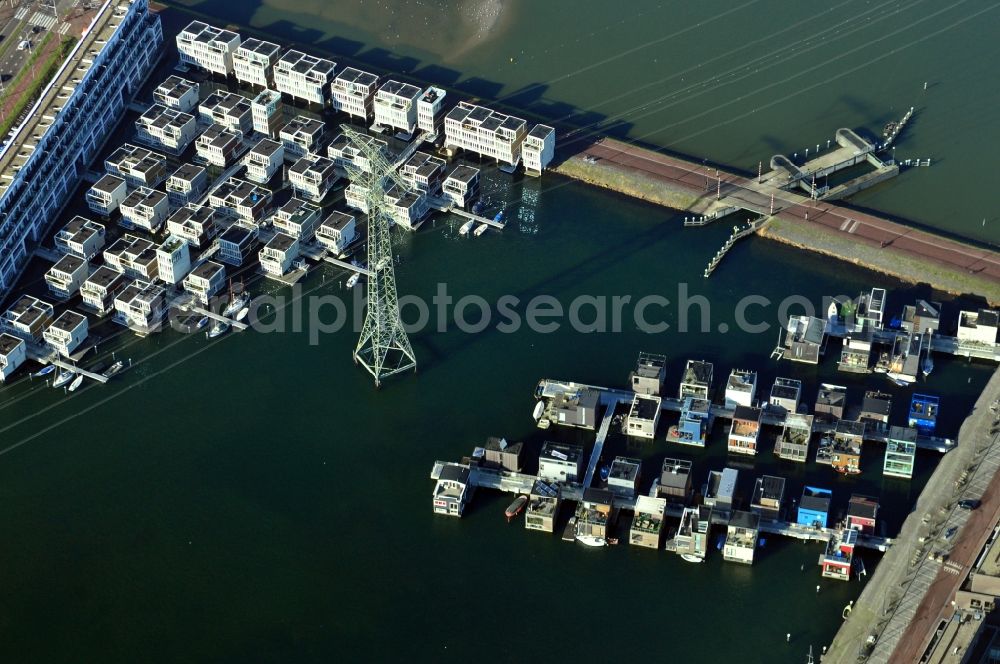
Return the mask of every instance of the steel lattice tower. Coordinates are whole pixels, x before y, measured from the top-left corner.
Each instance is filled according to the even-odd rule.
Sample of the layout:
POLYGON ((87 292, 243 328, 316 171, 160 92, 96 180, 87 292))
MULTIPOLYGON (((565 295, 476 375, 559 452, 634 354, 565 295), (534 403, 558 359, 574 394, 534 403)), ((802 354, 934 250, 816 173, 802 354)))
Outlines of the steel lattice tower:
POLYGON ((367 136, 347 126, 342 126, 343 134, 368 162, 368 169, 349 168, 349 175, 353 182, 366 188, 366 199, 368 214, 367 260, 368 264, 366 313, 364 325, 354 355, 355 362, 363 365, 373 376, 377 387, 387 377, 416 367, 415 356, 400 318, 390 238, 390 219, 386 191, 393 186, 406 190, 407 186, 379 146, 367 136))

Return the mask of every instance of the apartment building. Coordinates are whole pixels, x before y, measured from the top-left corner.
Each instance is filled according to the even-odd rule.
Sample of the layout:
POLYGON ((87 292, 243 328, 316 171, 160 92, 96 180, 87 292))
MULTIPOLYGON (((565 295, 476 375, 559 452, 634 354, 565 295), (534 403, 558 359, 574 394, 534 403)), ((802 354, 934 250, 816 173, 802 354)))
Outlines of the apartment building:
POLYGON ((0 383, 6 382, 9 377, 27 360, 26 346, 24 340, 9 334, 4 333, 0 333, 0 383))
POLYGON ((141 334, 146 334, 157 329, 166 311, 165 287, 152 282, 137 281, 125 288, 116 297, 114 303, 115 312, 114 320, 141 334))
POLYGON ((522 149, 522 154, 525 170, 528 175, 540 176, 542 172, 551 162, 555 155, 555 129, 549 126, 538 124, 533 127, 525 137, 522 149))
POLYGON ((156 87, 153 92, 154 103, 186 113, 190 113, 197 108, 200 97, 200 84, 176 75, 171 75, 156 87))
POLYGON ((409 230, 415 230, 431 210, 425 193, 421 192, 413 192, 394 186, 385 194, 391 219, 397 224, 409 230))
POLYGON ((323 210, 318 206, 301 199, 293 197, 272 215, 272 222, 275 229, 303 242, 310 242, 313 238, 323 210))
POLYGON ((83 345, 89 334, 88 320, 86 316, 72 310, 65 310, 43 333, 43 340, 58 354, 68 358, 83 345))
POLYGON ((204 124, 218 124, 232 131, 238 131, 245 135, 250 133, 253 129, 253 114, 250 101, 242 95, 222 90, 217 90, 207 97, 199 106, 199 117, 204 124))
POLYGON ((295 162, 288 170, 288 178, 295 195, 316 202, 322 201, 339 178, 333 161, 329 158, 313 154, 308 154, 295 162))
POLYGON ((279 92, 310 103, 325 105, 329 89, 334 77, 336 66, 334 62, 307 54, 293 49, 288 51, 275 63, 273 73, 275 89, 279 92))
POLYGON ((156 250, 158 278, 168 284, 175 285, 181 282, 191 269, 191 262, 189 245, 184 239, 170 235, 156 250))
POLYGON ((371 122, 374 116, 374 99, 378 86, 378 76, 349 66, 336 76, 331 86, 331 98, 333 110, 346 113, 365 122, 371 122))
POLYGON ((127 185, 124 179, 110 174, 106 174, 86 191, 85 198, 90 210, 104 217, 108 217, 117 210, 127 195, 127 185))
POLYGON ((273 74, 272 69, 279 58, 281 47, 277 44, 254 38, 250 38, 241 42, 232 55, 234 77, 240 82, 265 88, 273 86, 273 74))
POLYGON ((442 196, 459 207, 464 208, 477 198, 479 193, 479 187, 480 173, 479 169, 460 164, 455 166, 445 179, 442 185, 442 196))
POLYGON ((280 129, 285 123, 284 114, 284 105, 280 94, 270 89, 263 89, 250 101, 252 122, 254 131, 270 138, 277 138, 280 129))
POLYGON ((211 206, 203 205, 188 204, 174 212, 167 220, 167 232, 183 239, 192 247, 199 248, 206 246, 216 235, 218 231, 218 227, 216 223, 216 212, 211 206))
POLYGON ((72 218, 62 229, 55 234, 54 241, 55 248, 62 253, 72 255, 89 260, 99 253, 104 248, 106 233, 105 228, 102 224, 78 215, 72 218))
POLYGON ((208 185, 208 175, 206 169, 202 166, 190 163, 180 165, 168 178, 165 187, 169 203, 175 209, 197 201, 206 193, 208 185))
POLYGON ((398 130, 410 134, 414 133, 417 127, 418 119, 417 101, 423 92, 416 86, 389 79, 379 89, 375 95, 373 105, 375 123, 381 126, 398 130))
POLYGON ((257 235, 255 230, 238 226, 232 226, 219 237, 219 260, 230 265, 241 266, 252 254, 253 249, 257 243, 257 235))
POLYGON ((126 287, 127 280, 124 275, 108 266, 102 265, 87 278, 79 288, 83 306, 102 316, 113 310, 115 297, 126 287))
POLYGON ((30 295, 23 295, 5 312, 0 322, 0 330, 24 340, 29 343, 39 343, 42 339, 45 330, 54 317, 54 309, 52 305, 30 295))
POLYGON ((134 235, 127 234, 117 240, 107 249, 103 252, 104 264, 132 279, 140 279, 146 281, 153 281, 157 276, 157 262, 155 246, 152 242, 134 235))
POLYGON ((241 44, 241 38, 239 34, 231 31, 217 28, 200 21, 193 21, 176 36, 176 45, 181 63, 199 68, 223 76, 228 76, 234 73, 234 56, 241 44))
POLYGON ((319 152, 321 141, 325 131, 324 122, 302 115, 298 115, 285 125, 279 132, 279 138, 284 146, 286 159, 293 161, 302 157, 311 152, 319 152))
POLYGON ((281 169, 284 163, 284 147, 282 143, 269 139, 262 139, 244 156, 244 163, 247 169, 245 177, 252 182, 260 184, 267 184, 281 169))
POLYGON ((262 221, 270 209, 271 201, 271 192, 264 188, 234 177, 231 177, 214 190, 209 197, 209 205, 216 209, 221 215, 254 225, 262 221))
POLYGON ((29 114, 9 135, 7 148, 0 159, 0 299, 7 294, 32 253, 98 153, 104 142, 119 122, 134 92, 138 89, 160 56, 163 37, 159 17, 149 12, 147 0, 122 0, 103 3, 90 23, 89 28, 67 57, 67 62, 41 91, 35 112, 29 114))
POLYGON ((166 194, 161 191, 145 187, 141 187, 131 192, 121 204, 120 208, 122 216, 121 225, 126 228, 138 228, 151 232, 156 232, 166 221, 170 213, 169 201, 166 194))
POLYGON ((243 145, 243 136, 241 132, 228 129, 221 125, 215 124, 210 126, 196 139, 195 146, 197 156, 209 164, 223 169, 235 162, 239 155, 243 145))
MULTIPOLYGON (((369 173, 371 169, 370 161, 359 148, 354 145, 344 134, 340 134, 327 146, 327 156, 333 160, 335 164, 345 175, 349 175, 352 169, 365 173, 369 173)), ((377 147, 383 155, 388 156, 387 142, 361 133, 357 139, 367 147, 377 147)))
POLYGON ((316 241, 337 257, 343 254, 356 237, 356 220, 354 216, 343 212, 335 211, 326 217, 316 230, 316 241))
POLYGON ((367 214, 369 210, 368 199, 368 188, 356 182, 351 182, 344 190, 345 205, 349 208, 367 214))
POLYGON ((67 254, 63 256, 47 271, 44 277, 50 293, 58 299, 63 300, 67 299, 74 295, 89 275, 90 269, 88 260, 67 254))
POLYGON ((130 187, 156 187, 166 179, 167 173, 167 160, 165 156, 141 147, 126 143, 114 151, 105 161, 106 173, 123 178, 130 187))
POLYGON ((443 111, 446 94, 445 90, 433 86, 427 88, 421 95, 417 102, 418 130, 428 133, 428 140, 433 141, 443 122, 443 111))
POLYGON ((162 150, 177 155, 184 151, 196 137, 198 129, 195 117, 191 114, 161 105, 155 104, 145 111, 135 123, 137 135, 136 140, 155 149, 162 150))
POLYGON ((274 235, 260 251, 258 255, 262 270, 269 276, 282 276, 291 270, 293 261, 298 257, 300 245, 299 240, 280 232, 274 235))
POLYGON ((183 283, 185 291, 191 294, 198 303, 204 306, 208 305, 211 298, 221 292, 225 288, 226 278, 225 268, 222 264, 212 261, 205 261, 196 267, 184 278, 183 283))
POLYGON ((440 192, 443 181, 446 164, 444 160, 421 151, 417 151, 407 160, 399 170, 400 175, 412 189, 434 196, 440 192))
POLYGON ((492 158, 511 167, 515 167, 522 159, 522 146, 527 133, 526 122, 522 119, 496 112, 484 107, 462 101, 449 111, 445 119, 445 146, 454 149, 461 149, 492 158))

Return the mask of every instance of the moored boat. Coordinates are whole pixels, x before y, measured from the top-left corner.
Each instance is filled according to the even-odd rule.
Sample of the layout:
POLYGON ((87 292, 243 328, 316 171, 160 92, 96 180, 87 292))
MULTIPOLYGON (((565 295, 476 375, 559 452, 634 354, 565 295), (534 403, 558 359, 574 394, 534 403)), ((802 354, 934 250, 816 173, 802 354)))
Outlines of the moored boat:
POLYGON ((197 322, 196 327, 196 329, 202 329, 207 325, 208 325, 210 319, 206 316, 207 317, 203 317, 197 322))
POLYGON ((55 365, 48 365, 33 374, 34 377, 43 377, 48 375, 55 371, 56 369, 55 365))
POLYGON ((122 361, 117 361, 110 366, 105 375, 110 378, 118 373, 122 370, 124 365, 122 361))
POLYGON ((524 509, 528 501, 528 497, 522 494, 517 496, 513 502, 505 509, 505 516, 508 522, 509 522, 521 513, 524 509))
POLYGON ((459 236, 467 236, 472 229, 475 222, 473 220, 469 220, 462 225, 459 230, 459 236))
POLYGON ((236 315, 235 319, 237 322, 241 322, 248 316, 249 312, 249 307, 243 307, 236 315))
POLYGON ((237 295, 233 288, 232 281, 230 281, 230 285, 228 301, 227 305, 221 314, 227 317, 231 317, 240 310, 248 305, 250 300, 250 296, 241 283, 240 291, 237 295))
POLYGON ((543 401, 537 401, 532 414, 533 419, 537 422, 541 417, 545 409, 545 405, 543 401))
POLYGON ((687 553, 681 554, 681 558, 685 561, 691 563, 700 563, 704 562, 704 559, 694 554, 687 553))
POLYGON ((76 375, 75 371, 65 369, 61 369, 53 381, 52 386, 56 388, 61 387, 71 382, 76 375))
POLYGON ((483 223, 477 227, 474 232, 474 236, 478 237, 485 233, 489 228, 486 223, 483 223))
POLYGON ((229 330, 230 324, 222 321, 216 321, 212 326, 206 336, 210 339, 217 338, 229 330))
POLYGON ((68 391, 73 392, 79 388, 82 384, 84 379, 83 375, 77 375, 73 382, 69 386, 68 391))
POLYGON ((604 547, 607 543, 605 538, 591 535, 576 535, 575 539, 582 544, 591 547, 604 547))
POLYGON ((355 273, 347 280, 346 285, 347 288, 353 288, 358 282, 360 278, 360 273, 355 273))

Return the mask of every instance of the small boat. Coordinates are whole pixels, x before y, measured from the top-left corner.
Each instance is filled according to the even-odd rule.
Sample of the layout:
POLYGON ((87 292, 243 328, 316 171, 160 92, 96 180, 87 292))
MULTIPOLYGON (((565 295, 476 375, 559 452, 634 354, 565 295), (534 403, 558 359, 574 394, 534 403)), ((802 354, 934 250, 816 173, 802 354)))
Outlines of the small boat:
POLYGON ((347 288, 353 288, 358 282, 360 278, 360 273, 355 273, 347 280, 346 285, 347 288))
POLYGON ((473 220, 469 220, 461 226, 459 231, 459 235, 463 236, 467 236, 472 229, 475 222, 473 220))
POLYGON ((73 382, 69 385, 68 390, 69 392, 73 392, 79 388, 83 382, 83 375, 77 375, 73 382))
POLYGON ((111 365, 105 375, 109 378, 115 375, 121 371, 124 366, 122 361, 117 361, 111 365))
POLYGON ((604 547, 607 543, 605 538, 591 535, 576 535, 575 539, 582 544, 591 547, 604 547))
POLYGON ((500 211, 494 217, 493 221, 498 223, 502 222, 503 218, 503 213, 504 212, 500 211))
POLYGON ((208 325, 210 319, 206 316, 207 317, 203 317, 197 322, 196 327, 196 329, 202 329, 207 325, 208 325))
POLYGON ((231 317, 244 307, 248 305, 250 300, 250 296, 241 283, 241 288, 238 294, 233 289, 232 281, 230 281, 230 285, 228 301, 227 305, 221 314, 226 317, 231 317))
POLYGON ((41 377, 46 376, 52 373, 56 369, 56 365, 48 365, 32 375, 35 377, 41 377))
POLYGON ((610 467, 606 465, 600 468, 600 476, 602 481, 607 481, 610 474, 610 467))
POLYGON ((545 409, 545 405, 543 401, 538 401, 535 406, 533 410, 533 419, 537 422, 541 417, 545 409))
POLYGON ((216 338, 222 335, 230 329, 230 324, 222 321, 216 321, 212 326, 206 336, 210 339, 216 338))
POLYGON ((528 497, 524 495, 520 495, 505 509, 505 516, 508 522, 508 523, 523 511, 528 501, 528 497))
POLYGON ((483 223, 477 227, 474 232, 474 236, 478 237, 485 233, 489 228, 486 223, 483 223))
POLYGON ((236 314, 235 321, 241 322, 248 316, 249 312, 249 307, 244 307, 236 314))
POLYGON ((704 559, 694 554, 687 553, 681 554, 681 558, 685 561, 691 563, 703 563, 704 559))
POLYGON ((65 369, 61 369, 52 383, 52 387, 56 388, 61 387, 71 382, 76 375, 75 371, 65 369))
POLYGON ((922 371, 925 377, 930 375, 933 371, 934 367, 934 363, 932 358, 928 355, 924 360, 923 364, 922 371))

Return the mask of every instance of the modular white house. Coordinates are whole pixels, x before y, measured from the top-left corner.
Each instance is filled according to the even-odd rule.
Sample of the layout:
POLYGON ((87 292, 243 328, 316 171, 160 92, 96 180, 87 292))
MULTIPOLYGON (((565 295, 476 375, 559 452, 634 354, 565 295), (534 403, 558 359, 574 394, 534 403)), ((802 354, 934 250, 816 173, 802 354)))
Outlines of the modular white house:
POLYGON ((153 98, 155 103, 187 113, 194 111, 198 105, 200 97, 200 84, 172 74, 153 91, 153 98))
POLYGON ((281 49, 280 45, 254 38, 250 38, 241 43, 233 54, 233 72, 237 81, 261 87, 270 87, 273 83, 273 66, 278 60, 281 49))
POLYGON ((311 103, 325 105, 327 93, 334 78, 336 66, 334 62, 303 53, 296 50, 289 50, 274 64, 274 86, 277 91, 311 103))
POLYGON ((246 179, 258 184, 266 184, 280 171, 284 161, 284 144, 270 139, 262 139, 247 154, 243 160, 246 167, 246 179))
POLYGON ((443 120, 442 112, 446 94, 445 90, 433 86, 427 88, 420 97, 417 104, 418 114, 418 128, 430 134, 430 139, 433 139, 443 120))
POLYGON ((487 108, 462 101, 449 111, 445 119, 445 146, 454 149, 462 149, 495 159, 499 162, 515 167, 522 158, 522 147, 527 133, 526 122, 522 119, 493 111, 487 108))
POLYGON ((93 212, 108 217, 117 210, 127 195, 127 185, 124 179, 114 175, 106 174, 87 190, 85 196, 89 209, 93 212))
POLYGON ((316 241, 336 256, 343 254, 346 249, 354 240, 356 236, 356 220, 354 216, 338 211, 334 211, 322 222, 316 232, 316 241))
POLYGON ((199 106, 199 117, 203 124, 218 124, 232 131, 238 131, 242 134, 249 134, 253 129, 253 113, 250 101, 242 95, 222 90, 217 90, 207 97, 199 106))
POLYGON ((151 232, 157 231, 166 221, 170 212, 169 202, 166 194, 161 191, 144 187, 140 187, 129 194, 122 203, 120 207, 122 215, 122 226, 129 228, 135 227, 151 232))
POLYGON ((411 134, 416 130, 418 119, 417 102, 421 94, 421 88, 394 80, 389 80, 382 85, 376 94, 374 100, 374 119, 376 124, 400 130, 411 134))
POLYGON ((350 67, 336 76, 331 86, 332 107, 336 110, 361 119, 363 121, 369 121, 373 118, 374 108, 374 99, 378 86, 379 76, 350 67))
POLYGON ((311 152, 318 152, 325 129, 324 123, 318 120, 301 115, 299 115, 286 124, 279 132, 280 139, 285 149, 285 158, 294 161, 311 152))
POLYGON ((539 124, 534 126, 525 138, 522 150, 523 161, 526 173, 530 175, 539 176, 555 156, 555 128, 539 124))
POLYGON ((276 138, 281 127, 284 123, 284 109, 281 94, 269 89, 264 89, 250 101, 253 130, 270 138, 276 138))
POLYGON ((311 201, 318 202, 322 201, 339 178, 332 160, 324 156, 310 154, 301 158, 290 167, 288 173, 288 179, 296 195, 311 201))
POLYGON ((88 320, 86 316, 71 310, 66 310, 44 331, 43 336, 46 343, 59 354, 65 357, 70 357, 85 341, 89 333, 88 320))
POLYGON ((0 333, 0 382, 5 382, 27 358, 26 353, 26 345, 24 340, 6 333, 0 333))
POLYGON ((67 299, 74 295, 90 274, 90 268, 88 260, 67 253, 45 273, 45 280, 50 292, 57 298, 67 299))
POLYGON ((232 130, 217 124, 208 127, 196 140, 196 153, 199 158, 209 164, 221 168, 229 166, 238 156, 243 144, 242 133, 237 130, 232 130))
POLYGON ((194 202, 201 198, 207 190, 208 184, 207 170, 202 166, 189 163, 183 164, 168 177, 165 187, 170 205, 174 207, 180 207, 194 202))
POLYGON ((194 247, 203 247, 217 235, 217 228, 215 218, 216 212, 211 206, 205 205, 188 204, 176 211, 167 220, 167 232, 183 239, 194 247))
POLYGON ((104 248, 106 232, 103 225, 94 221, 78 215, 72 218, 54 237, 54 244, 57 250, 89 260, 104 248))
POLYGON ((169 236, 156 250, 158 273, 158 278, 168 284, 175 285, 181 282, 191 269, 191 263, 189 245, 184 239, 174 236, 169 236))
POLYGON ((181 153, 187 148, 197 135, 197 122, 194 115, 161 105, 153 105, 143 113, 135 123, 137 135, 137 140, 156 149, 161 149, 176 155, 181 153))
POLYGON ((187 275, 183 282, 185 291, 193 295, 198 302, 204 305, 208 304, 211 297, 222 291, 225 286, 225 268, 222 264, 212 261, 204 261, 187 275))
POLYGON ((123 178, 130 187, 156 187, 167 178, 167 160, 165 156, 141 147, 126 143, 114 151, 105 161, 105 167, 108 174, 123 178))
POLYGON ((159 18, 149 12, 146 0, 106 2, 101 6, 88 31, 73 49, 22 123, 12 131, 6 150, 0 157, 0 300, 7 294, 26 263, 29 256, 97 154, 102 144, 121 118, 130 100, 160 55, 163 36, 159 18))
POLYGON ((272 223, 275 229, 303 242, 310 242, 313 238, 323 210, 320 207, 304 200, 292 197, 272 216, 272 223))
POLYGON ((234 72, 234 55, 241 43, 241 38, 238 33, 217 28, 200 21, 193 21, 176 36, 176 43, 180 62, 214 73, 227 76, 234 72))

